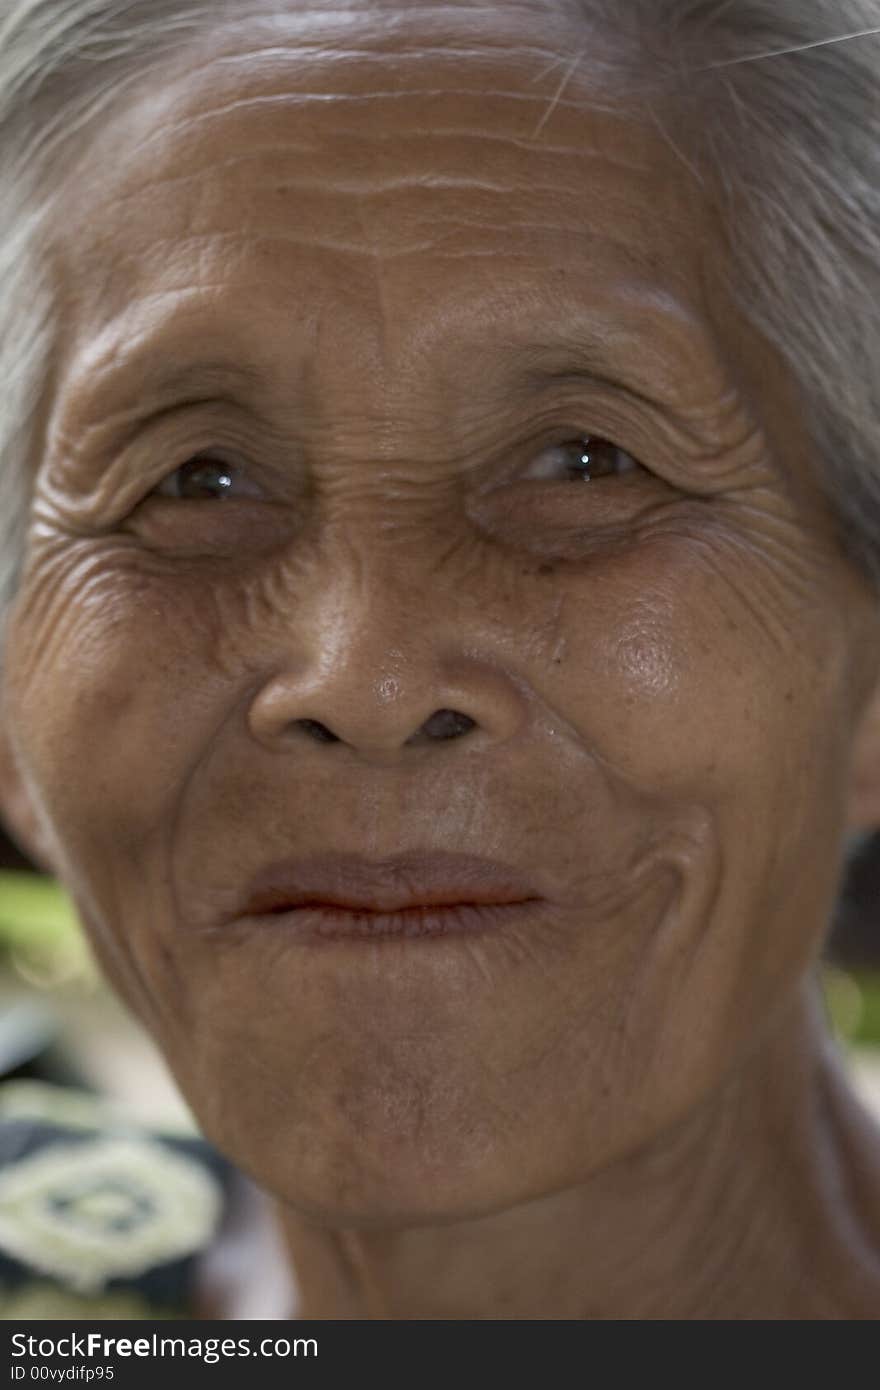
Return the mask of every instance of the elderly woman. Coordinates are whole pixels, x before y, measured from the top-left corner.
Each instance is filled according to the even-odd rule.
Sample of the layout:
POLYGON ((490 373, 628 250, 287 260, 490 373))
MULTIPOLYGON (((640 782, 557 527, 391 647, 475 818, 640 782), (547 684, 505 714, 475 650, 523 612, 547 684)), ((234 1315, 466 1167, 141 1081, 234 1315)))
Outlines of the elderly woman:
POLYGON ((880 1146, 830 1043, 815 978, 850 833, 880 821, 880 160, 880 3, 870 0, 543 0, 493 4, 298 0, 4 0, 0 25, 0 145, 2 164, 3 810, 16 837, 69 888, 107 977, 158 1042, 205 1136, 271 1199, 306 1318, 870 1318, 880 1315, 880 1146))

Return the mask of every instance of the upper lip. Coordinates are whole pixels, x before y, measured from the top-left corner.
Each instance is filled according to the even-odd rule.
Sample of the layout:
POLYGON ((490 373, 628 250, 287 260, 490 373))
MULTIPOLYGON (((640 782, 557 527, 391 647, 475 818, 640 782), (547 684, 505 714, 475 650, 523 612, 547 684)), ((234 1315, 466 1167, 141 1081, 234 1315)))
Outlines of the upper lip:
POLYGON ((250 883, 240 909, 241 915, 280 912, 306 905, 330 905, 357 910, 392 911, 415 907, 469 903, 509 903, 536 900, 542 895, 520 872, 509 865, 472 855, 433 851, 413 851, 387 858, 371 859, 355 853, 326 853, 280 861, 265 866, 250 883))

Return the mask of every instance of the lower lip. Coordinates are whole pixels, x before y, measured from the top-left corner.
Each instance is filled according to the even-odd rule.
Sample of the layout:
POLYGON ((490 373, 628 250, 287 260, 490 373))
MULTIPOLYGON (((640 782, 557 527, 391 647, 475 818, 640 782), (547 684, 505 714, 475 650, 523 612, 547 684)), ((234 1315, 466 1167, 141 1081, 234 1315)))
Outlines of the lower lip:
POLYGON ((472 937, 488 931, 495 932, 518 924, 533 916, 540 900, 534 899, 512 903, 471 903, 417 907, 385 912, 342 908, 335 905, 311 905, 274 913, 264 913, 238 919, 238 925, 281 931, 304 944, 338 941, 372 943, 429 940, 454 936, 472 937))

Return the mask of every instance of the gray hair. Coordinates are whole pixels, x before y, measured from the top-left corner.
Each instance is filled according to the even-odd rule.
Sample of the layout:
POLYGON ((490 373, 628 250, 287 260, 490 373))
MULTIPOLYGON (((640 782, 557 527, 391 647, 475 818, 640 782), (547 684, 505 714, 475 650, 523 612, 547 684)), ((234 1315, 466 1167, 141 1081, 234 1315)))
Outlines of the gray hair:
MULTIPOLYGON (((843 550, 880 587, 880 37, 880 0, 545 0, 549 8, 580 16, 588 32, 618 57, 617 102, 652 117, 694 175, 710 189, 727 227, 729 289, 748 319, 779 350, 803 396, 817 474, 839 521, 843 550)), ((56 308, 40 264, 40 239, 51 223, 53 184, 70 153, 83 148, 91 124, 152 72, 161 80, 162 64, 188 40, 205 35, 249 7, 222 0, 0 0, 0 451, 0 615, 14 594, 20 573, 31 479, 42 447, 41 428, 51 384, 56 308)), ((265 10, 282 10, 286 0, 266 0, 265 10)))

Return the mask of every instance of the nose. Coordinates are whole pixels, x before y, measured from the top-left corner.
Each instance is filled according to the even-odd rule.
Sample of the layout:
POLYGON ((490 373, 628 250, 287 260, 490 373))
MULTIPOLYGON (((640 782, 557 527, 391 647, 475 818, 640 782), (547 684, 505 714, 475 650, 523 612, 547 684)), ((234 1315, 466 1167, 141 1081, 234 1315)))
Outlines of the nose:
POLYGON ((291 603, 291 618, 286 624, 281 658, 255 695, 247 712, 251 734, 262 745, 277 752, 317 745, 341 745, 364 759, 385 762, 462 739, 473 749, 510 739, 525 725, 528 706, 519 680, 492 646, 492 635, 482 631, 479 606, 470 607, 470 621, 456 604, 445 602, 430 583, 406 582, 400 573, 373 574, 367 584, 362 571, 356 584, 325 591, 311 604, 291 603))

